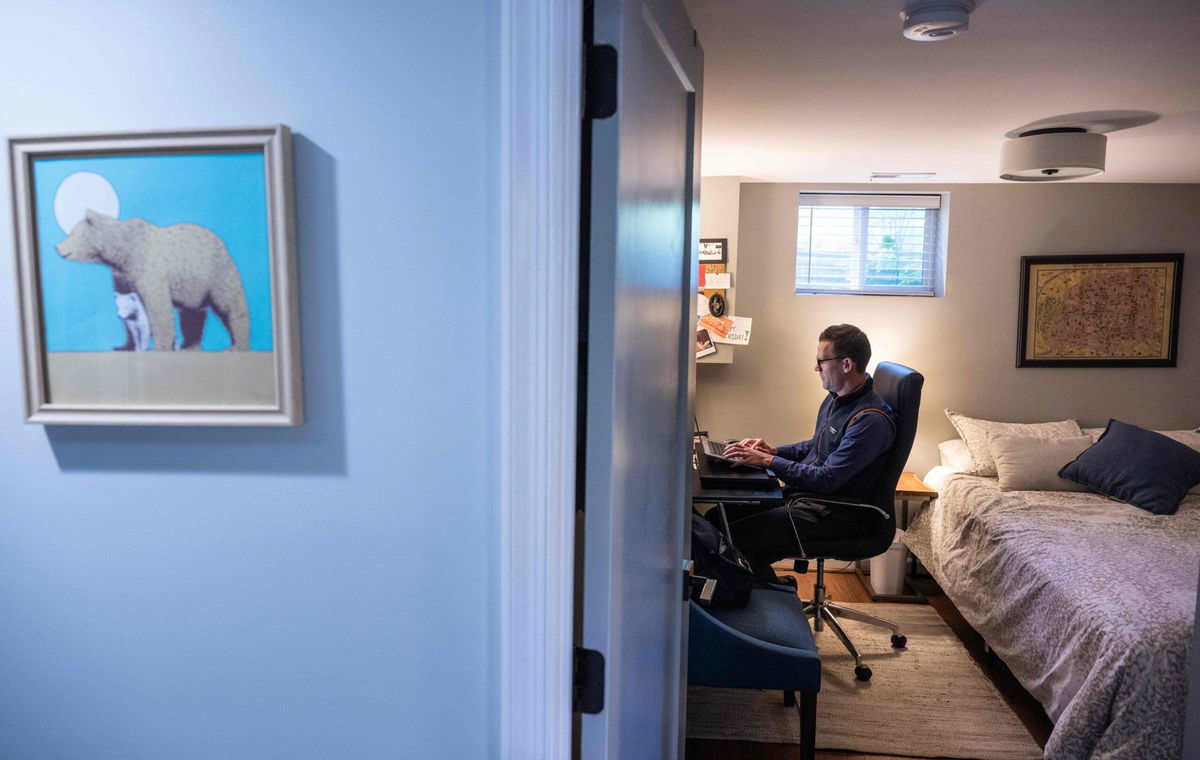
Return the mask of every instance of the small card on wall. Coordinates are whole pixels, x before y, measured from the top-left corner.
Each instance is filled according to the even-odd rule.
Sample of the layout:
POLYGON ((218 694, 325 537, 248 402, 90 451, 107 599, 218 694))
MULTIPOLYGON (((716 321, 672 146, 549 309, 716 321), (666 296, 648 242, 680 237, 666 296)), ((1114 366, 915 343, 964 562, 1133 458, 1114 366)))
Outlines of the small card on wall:
POLYGON ((697 316, 698 319, 711 313, 709 302, 709 299, 702 294, 696 294, 697 316))
POLYGON ((721 322, 729 322, 730 324, 724 332, 712 336, 714 343, 722 343, 734 345, 748 345, 750 341, 752 324, 752 318, 735 316, 722 318, 721 322))
POLYGON ((720 274, 725 272, 725 264, 721 263, 715 264, 709 264, 701 263, 699 269, 698 288, 703 289, 711 287, 707 282, 709 277, 720 274))
POLYGON ((723 338, 728 332, 733 327, 734 323, 732 319, 723 317, 717 317, 711 314, 707 314, 699 319, 699 326, 706 329, 713 335, 716 341, 718 337, 723 338))
POLYGON ((706 329, 701 328, 697 330, 696 343, 696 357, 698 358, 717 353, 717 349, 713 343, 709 333, 706 329))
POLYGON ((710 273, 706 275, 703 287, 708 290, 723 290, 731 287, 731 273, 726 272, 724 273, 710 273))

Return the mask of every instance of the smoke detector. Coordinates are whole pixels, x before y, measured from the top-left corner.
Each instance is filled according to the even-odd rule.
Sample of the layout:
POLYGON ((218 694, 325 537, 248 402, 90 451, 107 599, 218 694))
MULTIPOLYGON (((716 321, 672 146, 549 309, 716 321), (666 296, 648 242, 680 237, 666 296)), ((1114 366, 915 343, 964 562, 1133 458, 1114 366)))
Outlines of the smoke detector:
POLYGON ((914 41, 937 41, 951 38, 967 31, 969 14, 975 9, 977 3, 973 0, 918 0, 905 8, 900 14, 903 25, 903 36, 914 41))

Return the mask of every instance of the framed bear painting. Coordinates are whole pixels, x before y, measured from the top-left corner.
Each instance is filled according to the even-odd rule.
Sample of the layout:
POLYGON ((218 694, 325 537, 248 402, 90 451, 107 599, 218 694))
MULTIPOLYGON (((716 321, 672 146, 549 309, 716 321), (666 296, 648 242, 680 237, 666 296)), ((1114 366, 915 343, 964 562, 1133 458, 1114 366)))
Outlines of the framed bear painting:
POLYGON ((303 419, 298 328, 290 130, 279 125, 262 128, 18 138, 9 139, 23 352, 26 420, 35 423, 127 425, 297 425, 303 419))

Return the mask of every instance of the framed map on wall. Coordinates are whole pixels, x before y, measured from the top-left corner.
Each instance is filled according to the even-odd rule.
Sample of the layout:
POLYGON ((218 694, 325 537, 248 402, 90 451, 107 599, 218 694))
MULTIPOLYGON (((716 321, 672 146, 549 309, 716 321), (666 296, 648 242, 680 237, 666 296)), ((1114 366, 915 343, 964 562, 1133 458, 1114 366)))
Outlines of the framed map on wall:
POLYGON ((1022 276, 1017 358, 1017 367, 1176 367, 1183 254, 1131 254, 1026 256, 1021 259, 1022 276))

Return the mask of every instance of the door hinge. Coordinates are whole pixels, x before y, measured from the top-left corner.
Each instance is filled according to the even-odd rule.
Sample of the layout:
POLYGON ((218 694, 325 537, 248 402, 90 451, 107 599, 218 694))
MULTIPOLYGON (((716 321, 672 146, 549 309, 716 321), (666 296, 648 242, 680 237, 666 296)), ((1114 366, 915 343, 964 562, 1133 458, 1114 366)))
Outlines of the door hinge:
POLYGON ((574 650, 572 697, 572 711, 590 714, 597 714, 603 710, 604 702, 604 657, 600 652, 576 646, 574 650))
POLYGON ((587 45, 585 65, 584 107, 585 119, 602 119, 610 117, 617 111, 617 81, 618 69, 616 49, 609 45, 587 45))

